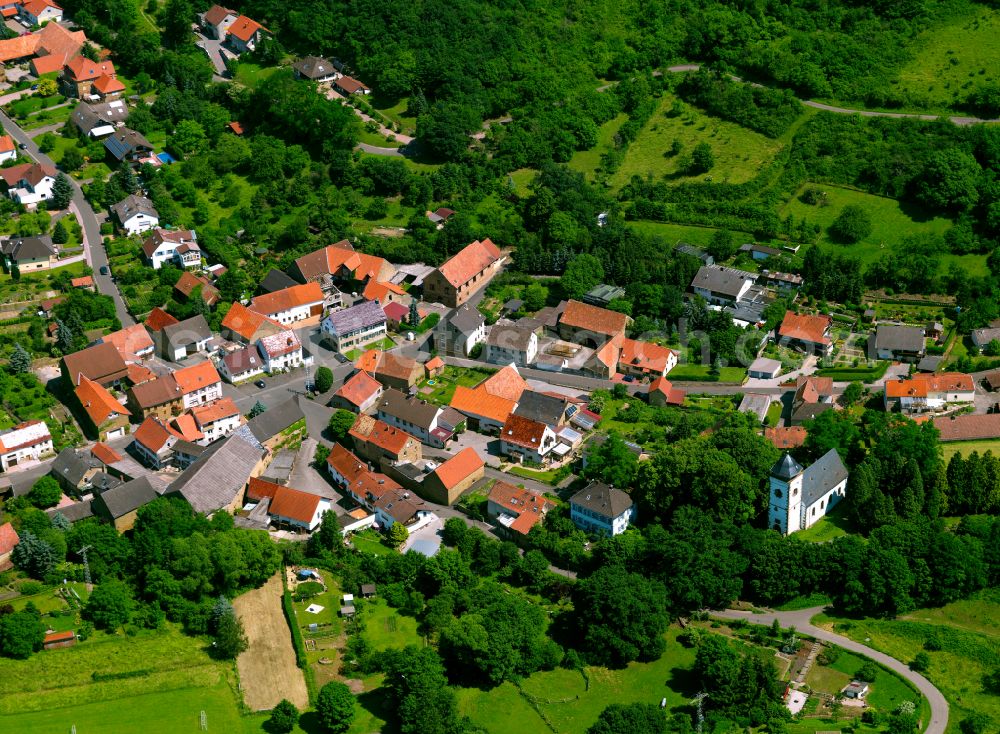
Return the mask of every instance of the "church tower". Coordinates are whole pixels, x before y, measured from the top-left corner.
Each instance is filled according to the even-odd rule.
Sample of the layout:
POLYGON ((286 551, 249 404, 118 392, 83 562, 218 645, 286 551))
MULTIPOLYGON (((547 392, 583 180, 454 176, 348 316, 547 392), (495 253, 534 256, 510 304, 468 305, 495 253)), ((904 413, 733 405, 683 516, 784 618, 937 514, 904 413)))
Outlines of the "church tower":
POLYGON ((801 529, 801 519, 802 485, 804 469, 789 453, 785 454, 772 468, 770 474, 770 490, 768 527, 787 535, 801 529))

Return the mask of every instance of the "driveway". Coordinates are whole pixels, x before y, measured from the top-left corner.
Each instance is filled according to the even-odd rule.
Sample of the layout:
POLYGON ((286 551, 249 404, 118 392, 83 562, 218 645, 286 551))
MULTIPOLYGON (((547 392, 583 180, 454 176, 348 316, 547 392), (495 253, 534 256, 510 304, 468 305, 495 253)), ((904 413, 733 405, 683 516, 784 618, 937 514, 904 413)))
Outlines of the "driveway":
POLYGON ((288 483, 290 487, 329 499, 335 505, 341 502, 343 495, 336 491, 331 483, 313 467, 312 462, 318 442, 314 438, 310 437, 303 441, 295 460, 288 483))
MULTIPOLYGON (((87 261, 94 270, 94 280, 100 293, 112 297, 117 315, 123 327, 133 325, 135 321, 129 312, 117 287, 108 275, 100 275, 100 267, 109 265, 96 214, 85 198, 79 184, 72 177, 68 177, 73 187, 73 195, 70 208, 76 215, 83 228, 84 248, 87 261)), ((5 130, 19 145, 23 145, 23 151, 33 160, 56 169, 54 161, 41 152, 29 134, 24 131, 10 118, 0 111, 0 122, 5 130)))
POLYGON ((204 50, 216 73, 216 75, 224 80, 228 80, 230 76, 222 50, 222 41, 209 38, 200 32, 196 32, 197 40, 196 45, 204 50))
POLYGON ((811 622, 812 618, 823 611, 823 606, 791 612, 775 612, 756 614, 733 610, 728 610, 710 613, 714 616, 725 619, 736 620, 740 619, 757 624, 770 625, 775 619, 784 627, 794 627, 797 631, 823 641, 835 644, 846 650, 863 655, 883 665, 913 683, 928 700, 931 708, 931 719, 925 730, 926 734, 944 734, 948 721, 949 706, 946 700, 939 690, 922 675, 910 669, 906 664, 881 652, 837 634, 815 626, 811 622))

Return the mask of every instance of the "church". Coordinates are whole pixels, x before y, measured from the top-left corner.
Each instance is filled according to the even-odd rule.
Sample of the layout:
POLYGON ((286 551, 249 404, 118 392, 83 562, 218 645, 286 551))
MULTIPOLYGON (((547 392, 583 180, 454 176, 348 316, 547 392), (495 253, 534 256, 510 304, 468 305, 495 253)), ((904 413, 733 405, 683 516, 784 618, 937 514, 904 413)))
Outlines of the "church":
POLYGON ((770 481, 769 527, 785 535, 808 528, 820 519, 844 497, 848 478, 848 472, 836 450, 832 449, 805 470, 788 452, 771 468, 770 481))

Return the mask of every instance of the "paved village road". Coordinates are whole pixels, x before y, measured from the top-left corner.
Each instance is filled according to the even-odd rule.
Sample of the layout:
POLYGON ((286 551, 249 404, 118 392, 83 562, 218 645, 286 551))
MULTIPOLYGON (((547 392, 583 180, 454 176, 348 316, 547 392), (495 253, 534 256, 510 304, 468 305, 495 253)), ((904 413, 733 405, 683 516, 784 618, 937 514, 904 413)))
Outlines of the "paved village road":
POLYGON ((928 700, 931 708, 931 717, 925 728, 925 734, 944 734, 948 722, 949 706, 941 692, 922 675, 912 670, 904 663, 876 650, 837 634, 815 626, 811 622, 812 618, 823 611, 823 606, 798 611, 755 614, 733 610, 711 612, 712 616, 734 620, 741 619, 758 624, 769 625, 776 619, 784 627, 794 626, 797 631, 823 641, 832 643, 852 652, 859 653, 883 665, 913 683, 928 700))
MULTIPOLYGON (((116 313, 123 327, 135 324, 117 287, 109 275, 101 275, 100 268, 109 264, 96 214, 84 196, 80 185, 72 177, 68 177, 73 187, 73 195, 71 208, 77 215, 83 229, 85 250, 88 262, 94 270, 94 279, 100 293, 111 296, 114 301, 116 313)), ((54 161, 46 155, 42 153, 29 134, 23 130, 10 118, 0 111, 0 120, 4 129, 22 148, 25 153, 37 162, 56 168, 54 161)))

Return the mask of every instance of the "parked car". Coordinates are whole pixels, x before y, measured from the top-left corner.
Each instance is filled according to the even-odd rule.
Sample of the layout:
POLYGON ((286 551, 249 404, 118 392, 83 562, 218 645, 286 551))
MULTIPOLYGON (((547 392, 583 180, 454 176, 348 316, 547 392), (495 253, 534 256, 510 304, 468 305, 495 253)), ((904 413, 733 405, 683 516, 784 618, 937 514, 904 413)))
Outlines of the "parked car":
POLYGON ((254 381, 254 385, 261 389, 265 388, 266 384, 264 380, 261 379, 254 381))
POLYGON ((24 143, 20 143, 18 147, 22 150, 26 150, 27 149, 27 145, 24 143))
POLYGON ((102 265, 99 269, 100 274, 105 276, 109 275, 109 269, 107 265, 102 265))
POLYGON ((349 362, 346 356, 339 352, 335 352, 334 357, 340 364, 344 364, 349 362))
POLYGON ((635 379, 636 379, 634 375, 624 375, 622 379, 625 382, 631 383, 635 381, 635 379))

